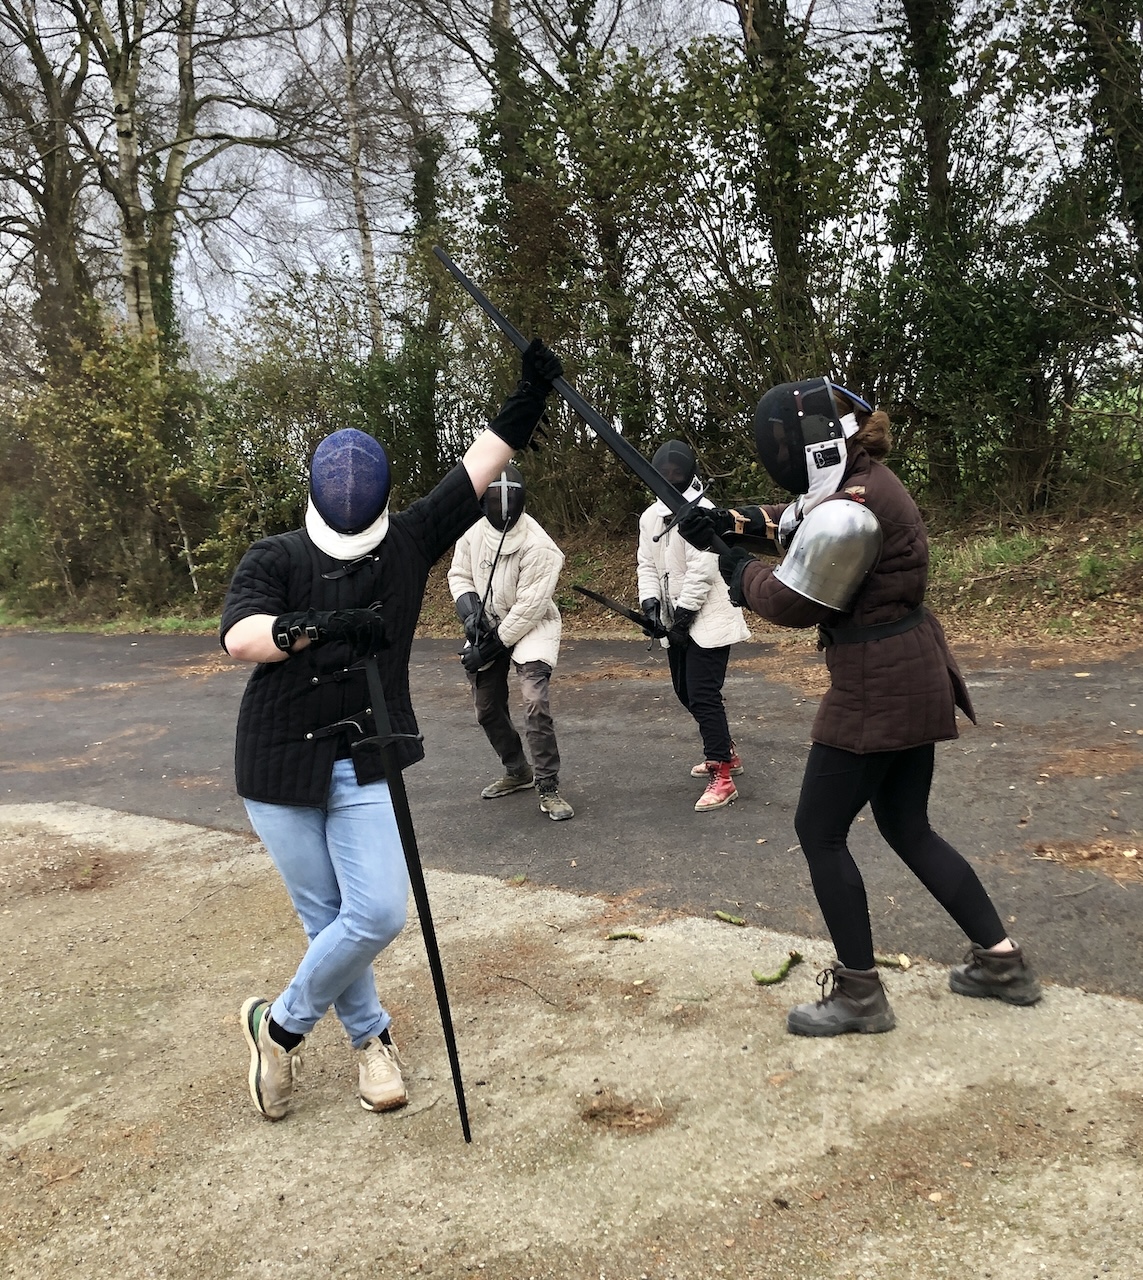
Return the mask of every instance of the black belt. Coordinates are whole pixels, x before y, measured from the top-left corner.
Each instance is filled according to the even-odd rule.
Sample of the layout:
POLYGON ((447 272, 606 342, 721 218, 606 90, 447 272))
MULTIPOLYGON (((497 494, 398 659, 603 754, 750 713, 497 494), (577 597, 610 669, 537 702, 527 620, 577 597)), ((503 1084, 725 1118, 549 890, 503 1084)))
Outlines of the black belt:
POLYGON ((819 650, 838 644, 848 644, 875 641, 909 631, 922 623, 927 615, 923 604, 896 620, 887 623, 864 625, 842 622, 828 626, 819 624, 819 650))

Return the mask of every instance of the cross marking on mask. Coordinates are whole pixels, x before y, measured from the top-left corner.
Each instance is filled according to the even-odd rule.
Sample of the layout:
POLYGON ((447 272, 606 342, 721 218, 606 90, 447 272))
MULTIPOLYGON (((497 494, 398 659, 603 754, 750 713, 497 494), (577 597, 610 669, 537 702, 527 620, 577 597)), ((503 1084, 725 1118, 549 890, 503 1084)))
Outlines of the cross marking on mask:
POLYGON ((489 484, 488 489, 500 489, 501 519, 507 521, 510 514, 510 489, 522 489, 523 485, 519 482, 510 480, 505 472, 502 472, 499 478, 489 484))

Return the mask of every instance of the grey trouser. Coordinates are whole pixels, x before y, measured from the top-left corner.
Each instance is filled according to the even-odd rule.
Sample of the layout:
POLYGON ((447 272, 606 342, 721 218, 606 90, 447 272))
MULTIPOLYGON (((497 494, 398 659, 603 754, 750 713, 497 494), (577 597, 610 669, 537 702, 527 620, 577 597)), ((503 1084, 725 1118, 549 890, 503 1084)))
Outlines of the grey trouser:
POLYGON ((525 731, 536 780, 558 778, 560 759, 549 703, 549 684, 552 668, 544 661, 512 663, 509 653, 503 653, 487 669, 469 674, 477 720, 507 771, 519 772, 527 763, 521 738, 512 721, 509 709, 508 677, 510 665, 514 666, 519 676, 525 712, 525 731))

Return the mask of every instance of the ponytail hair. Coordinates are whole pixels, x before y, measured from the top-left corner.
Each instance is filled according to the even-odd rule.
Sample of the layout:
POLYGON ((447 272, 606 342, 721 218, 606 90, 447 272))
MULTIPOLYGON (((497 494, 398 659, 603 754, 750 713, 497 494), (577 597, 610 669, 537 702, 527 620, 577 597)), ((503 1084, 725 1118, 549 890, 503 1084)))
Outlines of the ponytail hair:
POLYGON ((891 452, 893 440, 889 416, 883 410, 876 410, 871 413, 857 413, 859 429, 850 439, 848 443, 862 447, 874 459, 881 460, 891 452))

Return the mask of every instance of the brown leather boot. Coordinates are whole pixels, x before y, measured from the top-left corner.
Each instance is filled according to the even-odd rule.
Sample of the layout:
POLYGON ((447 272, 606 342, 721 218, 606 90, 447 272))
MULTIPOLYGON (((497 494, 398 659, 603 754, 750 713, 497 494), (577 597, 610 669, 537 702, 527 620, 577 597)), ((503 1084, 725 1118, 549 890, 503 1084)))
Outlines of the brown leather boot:
POLYGON ((794 1034, 814 1036, 832 1036, 849 1032, 876 1033, 892 1030, 895 1025, 895 1017, 889 1004, 877 970, 852 970, 835 963, 818 974, 817 982, 822 991, 822 998, 815 1002, 799 1005, 789 1011, 787 1019, 787 1030, 794 1034))
POLYGON ((1025 1006, 1036 1003, 1043 996, 1040 984, 1019 947, 1010 952, 997 954, 974 943, 965 958, 966 963, 951 969, 949 977, 950 989, 956 993, 973 997, 993 997, 1008 1003, 1025 1006))

